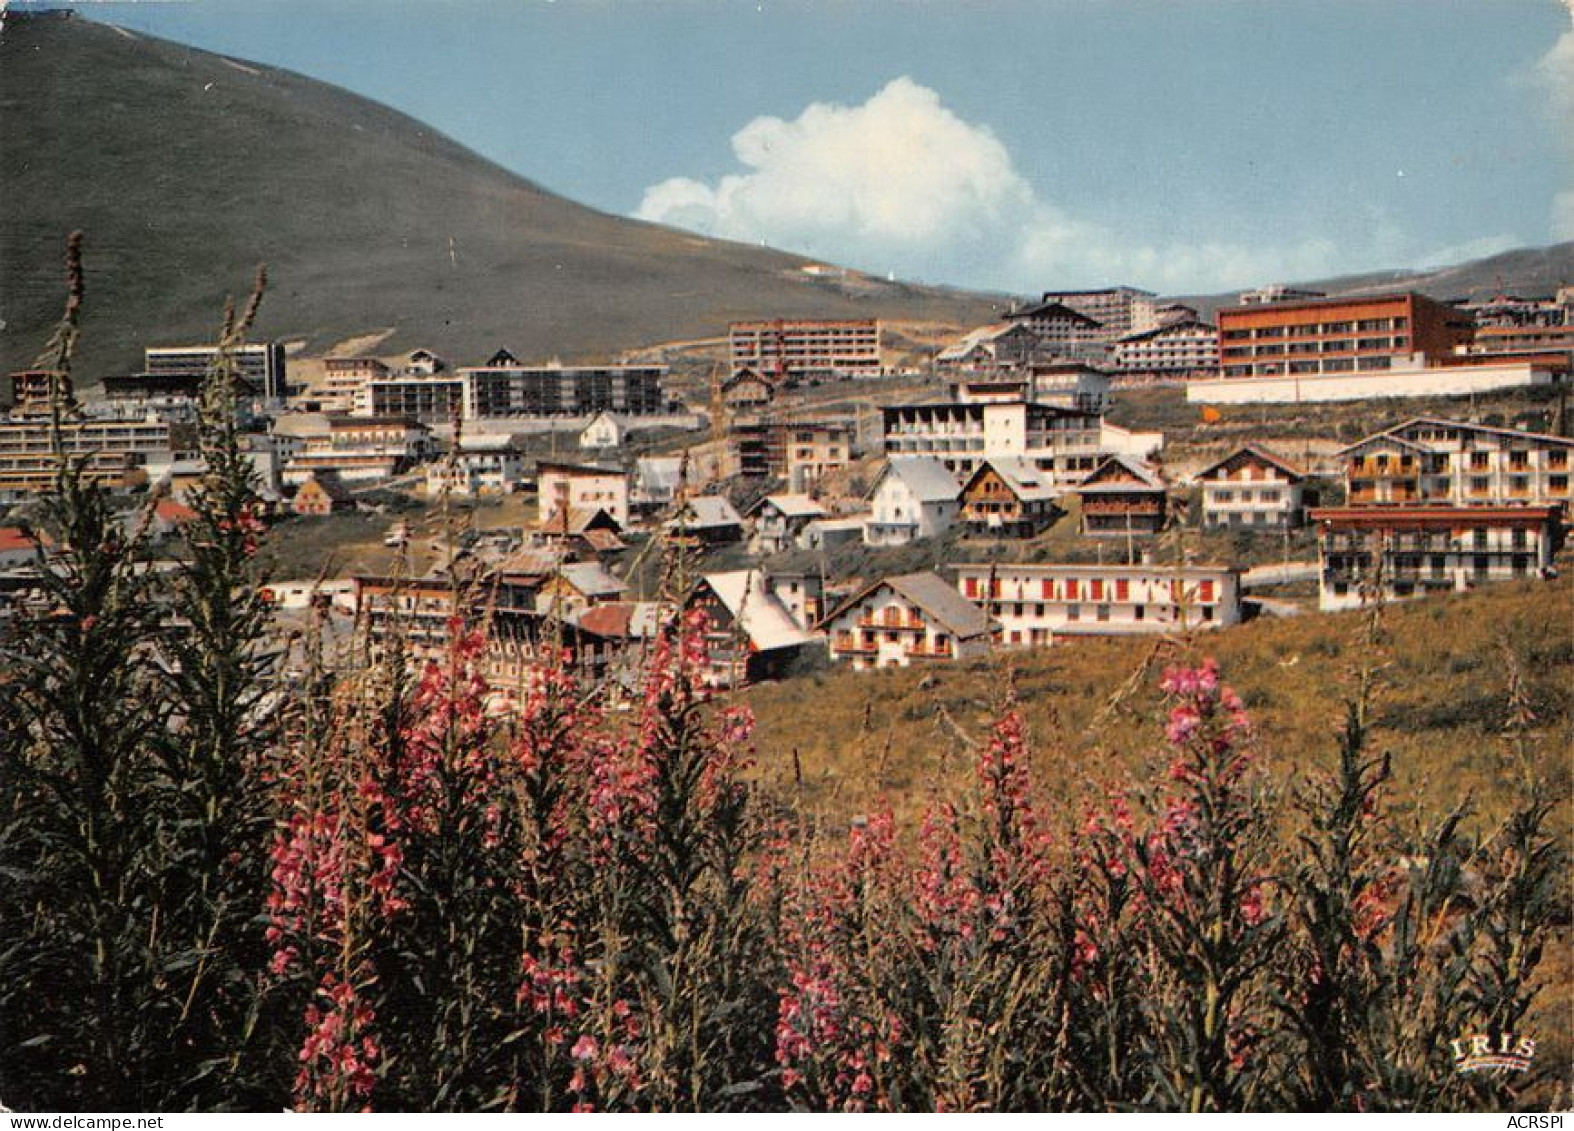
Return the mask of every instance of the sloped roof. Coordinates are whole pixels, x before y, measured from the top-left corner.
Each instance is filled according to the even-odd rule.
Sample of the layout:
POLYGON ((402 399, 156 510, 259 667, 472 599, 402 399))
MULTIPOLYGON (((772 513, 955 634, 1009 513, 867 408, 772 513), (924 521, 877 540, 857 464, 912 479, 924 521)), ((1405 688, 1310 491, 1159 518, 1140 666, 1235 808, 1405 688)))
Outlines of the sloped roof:
POLYGON ((1166 491, 1166 485, 1154 471, 1119 454, 1109 456, 1083 480, 1077 489, 1078 493, 1119 493, 1145 489, 1157 491, 1166 491), (1123 475, 1138 482, 1106 482, 1108 475, 1123 475))
POLYGON ((745 366, 737 369, 721 383, 721 390, 727 391, 744 383, 757 383, 763 385, 769 390, 774 390, 775 382, 767 375, 752 367, 745 366))
POLYGON ((875 481, 869 493, 870 498, 888 475, 896 477, 920 503, 929 503, 955 500, 961 491, 955 478, 942 462, 930 456, 907 454, 889 456, 885 467, 875 481))
POLYGON ((515 552, 499 562, 495 571, 499 575, 511 577, 544 577, 554 572, 562 557, 561 552, 556 549, 541 547, 526 547, 515 552))
POLYGON ((770 591, 766 575, 761 570, 744 570, 702 575, 701 584, 709 588, 732 615, 736 623, 748 636, 753 647, 759 651, 801 646, 813 639, 812 635, 799 627, 777 597, 770 591))
POLYGON ((984 460, 963 487, 964 494, 988 469, 993 469, 1022 502, 1052 501, 1063 492, 1053 486, 1051 477, 1029 461, 1018 457, 998 457, 984 460))
POLYGON ((824 517, 827 513, 823 506, 807 494, 777 494, 765 496, 752 508, 751 513, 758 513, 768 506, 774 508, 786 518, 804 518, 811 519, 824 517))
POLYGON ((573 621, 583 630, 605 638, 616 639, 645 639, 653 637, 659 631, 661 620, 661 608, 658 602, 611 602, 585 609, 573 621))
POLYGON ((538 523, 538 529, 544 534, 581 534, 591 529, 608 529, 621 532, 622 527, 611 513, 603 508, 590 506, 570 506, 554 509, 550 517, 538 523))
POLYGON ((315 483, 333 502, 354 502, 354 497, 350 490, 337 475, 326 471, 311 472, 296 493, 315 483))
POLYGON ((864 600, 885 585, 910 602, 961 641, 989 634, 994 624, 983 609, 964 598, 958 590, 935 573, 926 571, 877 579, 866 584, 838 605, 818 623, 823 626, 864 600))
POLYGON ((584 431, 604 420, 611 423, 620 431, 625 430, 629 427, 630 422, 626 417, 608 410, 602 410, 595 415, 585 427, 584 431))
POLYGON ((1410 440, 1402 435, 1406 431, 1419 427, 1454 429, 1463 432, 1484 434, 1569 447, 1574 447, 1574 439, 1547 433, 1531 432, 1434 417, 1421 416, 1408 419, 1390 428, 1369 436, 1339 451, 1337 456, 1351 451, 1370 441, 1382 438, 1389 438, 1401 443, 1406 443, 1420 450, 1430 450, 1426 441, 1410 440))
POLYGON ((169 498, 162 498, 154 505, 154 513, 156 518, 162 522, 174 525, 182 525, 197 518, 197 513, 188 506, 169 498))
POLYGON ((566 473, 570 475, 624 477, 622 468, 602 466, 594 464, 560 460, 547 459, 537 461, 537 473, 555 472, 566 473))
POLYGON ((1408 449, 1415 452, 1424 454, 1434 452, 1434 448, 1423 442, 1409 440, 1390 430, 1370 435, 1336 451, 1333 456, 1341 457, 1373 445, 1381 443, 1408 449))
POLYGON ((559 569, 564 582, 585 596, 595 596, 619 594, 626 590, 626 584, 614 576, 599 562, 576 562, 562 565, 559 569))
POLYGON ((949 343, 936 354, 936 361, 960 360, 977 347, 993 342, 1008 333, 1024 329, 1020 324, 1006 323, 995 323, 976 328, 949 343))
POLYGON ((667 523, 686 529, 699 529, 742 525, 742 518, 729 500, 722 496, 698 496, 687 500, 682 511, 667 523))
POLYGON ((1116 342, 1137 342, 1154 339, 1173 332, 1202 330, 1211 332, 1216 331, 1216 327, 1198 318, 1189 318, 1170 323, 1147 330, 1131 333, 1118 338, 1116 342))
POLYGON ((608 553, 627 548, 625 543, 613 530, 601 528, 593 528, 583 531, 579 536, 594 550, 598 553, 608 553))
POLYGON ((1194 478, 1201 480, 1243 456, 1252 456, 1278 469, 1294 482, 1306 478, 1305 473, 1269 450, 1254 443, 1249 443, 1235 450, 1197 474, 1194 478))
POLYGON ((1083 324, 1091 328, 1100 327, 1102 323, 1060 302, 1054 301, 1042 301, 1031 305, 1008 312, 1005 316, 1010 319, 1033 317, 1038 318, 1063 317, 1083 324))
POLYGON ((0 552, 13 552, 23 550, 31 551, 41 544, 48 545, 47 539, 41 539, 23 528, 14 526, 0 527, 0 552))

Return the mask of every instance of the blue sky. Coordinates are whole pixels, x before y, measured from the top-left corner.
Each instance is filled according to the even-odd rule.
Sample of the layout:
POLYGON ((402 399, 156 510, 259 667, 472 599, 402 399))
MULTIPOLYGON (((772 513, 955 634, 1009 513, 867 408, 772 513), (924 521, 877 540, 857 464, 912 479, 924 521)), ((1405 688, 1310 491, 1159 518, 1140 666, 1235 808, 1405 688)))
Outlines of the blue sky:
POLYGON ((607 211, 653 219, 924 281, 1022 291, 1126 281, 1173 293, 1455 259, 1574 237, 1574 21, 1560 0, 808 0, 792 3, 691 0, 200 0, 83 5, 92 18, 325 79, 404 110, 545 187, 607 211))

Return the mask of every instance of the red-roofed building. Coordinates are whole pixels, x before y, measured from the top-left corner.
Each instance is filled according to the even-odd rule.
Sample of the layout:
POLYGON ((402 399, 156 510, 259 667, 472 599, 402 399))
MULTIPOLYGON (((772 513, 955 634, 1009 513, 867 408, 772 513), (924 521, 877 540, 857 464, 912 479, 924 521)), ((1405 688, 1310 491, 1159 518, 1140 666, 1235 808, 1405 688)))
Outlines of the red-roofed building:
POLYGON ((0 530, 0 569, 10 570, 35 563, 40 549, 52 545, 47 536, 36 532, 25 526, 2 526, 0 530))

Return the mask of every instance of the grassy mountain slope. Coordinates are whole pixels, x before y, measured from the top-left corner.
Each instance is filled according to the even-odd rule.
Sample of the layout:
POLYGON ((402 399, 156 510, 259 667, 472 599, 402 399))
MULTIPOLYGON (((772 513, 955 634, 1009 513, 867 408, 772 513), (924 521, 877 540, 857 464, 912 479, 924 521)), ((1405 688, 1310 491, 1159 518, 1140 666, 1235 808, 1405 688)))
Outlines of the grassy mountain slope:
MULTIPOLYGON (((751 688, 742 696, 756 717, 763 778, 790 789, 795 751, 802 768, 804 802, 833 821, 845 821, 889 794, 910 828, 931 789, 952 790, 973 765, 966 743, 987 737, 988 721, 1006 686, 1013 683, 1036 743, 1033 769, 1049 800, 1074 815, 1109 783, 1152 781, 1161 768, 1159 674, 1184 654, 1215 657, 1250 709, 1261 738, 1259 751, 1275 779, 1285 783, 1334 761, 1341 705, 1359 655, 1364 613, 1346 612, 1258 620, 1198 636, 1189 647, 1141 638, 1091 638, 1040 649, 1007 651, 964 663, 851 675, 840 669, 751 688)), ((1571 783, 1570 728, 1574 721, 1574 628, 1567 614, 1574 590, 1566 576, 1558 581, 1510 582, 1385 608, 1382 689, 1373 710, 1372 750, 1392 752, 1398 783, 1395 799, 1433 813, 1470 796, 1484 818, 1502 816, 1520 779, 1502 733, 1508 713, 1511 653, 1537 719, 1534 739, 1565 805, 1571 783)))
POLYGON ((208 339, 224 292, 246 290, 256 261, 267 260, 274 280, 259 326, 259 335, 304 340, 315 351, 351 336, 394 329, 380 353, 423 344, 460 361, 477 361, 502 345, 522 356, 594 356, 641 343, 723 332, 730 318, 754 316, 879 316, 970 322, 988 320, 990 304, 976 295, 866 279, 815 279, 801 272, 802 258, 750 246, 714 241, 593 211, 537 187, 402 114, 320 82, 73 18, 10 15, 0 33, 0 361, 8 370, 30 362, 60 306, 60 256, 66 231, 85 229, 89 292, 82 353, 83 373, 136 366, 143 344, 208 339))

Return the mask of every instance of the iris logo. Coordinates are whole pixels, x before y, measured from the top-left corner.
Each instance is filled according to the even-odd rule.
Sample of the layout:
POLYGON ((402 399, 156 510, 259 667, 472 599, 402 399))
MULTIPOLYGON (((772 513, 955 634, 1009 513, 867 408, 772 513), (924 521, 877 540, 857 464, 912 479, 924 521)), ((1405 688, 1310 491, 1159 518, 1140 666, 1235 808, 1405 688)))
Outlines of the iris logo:
POLYGON ((1450 1043, 1453 1054, 1455 1071, 1461 1073, 1485 1071, 1504 1071, 1523 1072, 1530 1068, 1536 1049, 1536 1041, 1530 1037, 1505 1032, 1495 1038, 1486 1034, 1475 1034, 1453 1039, 1450 1043))

